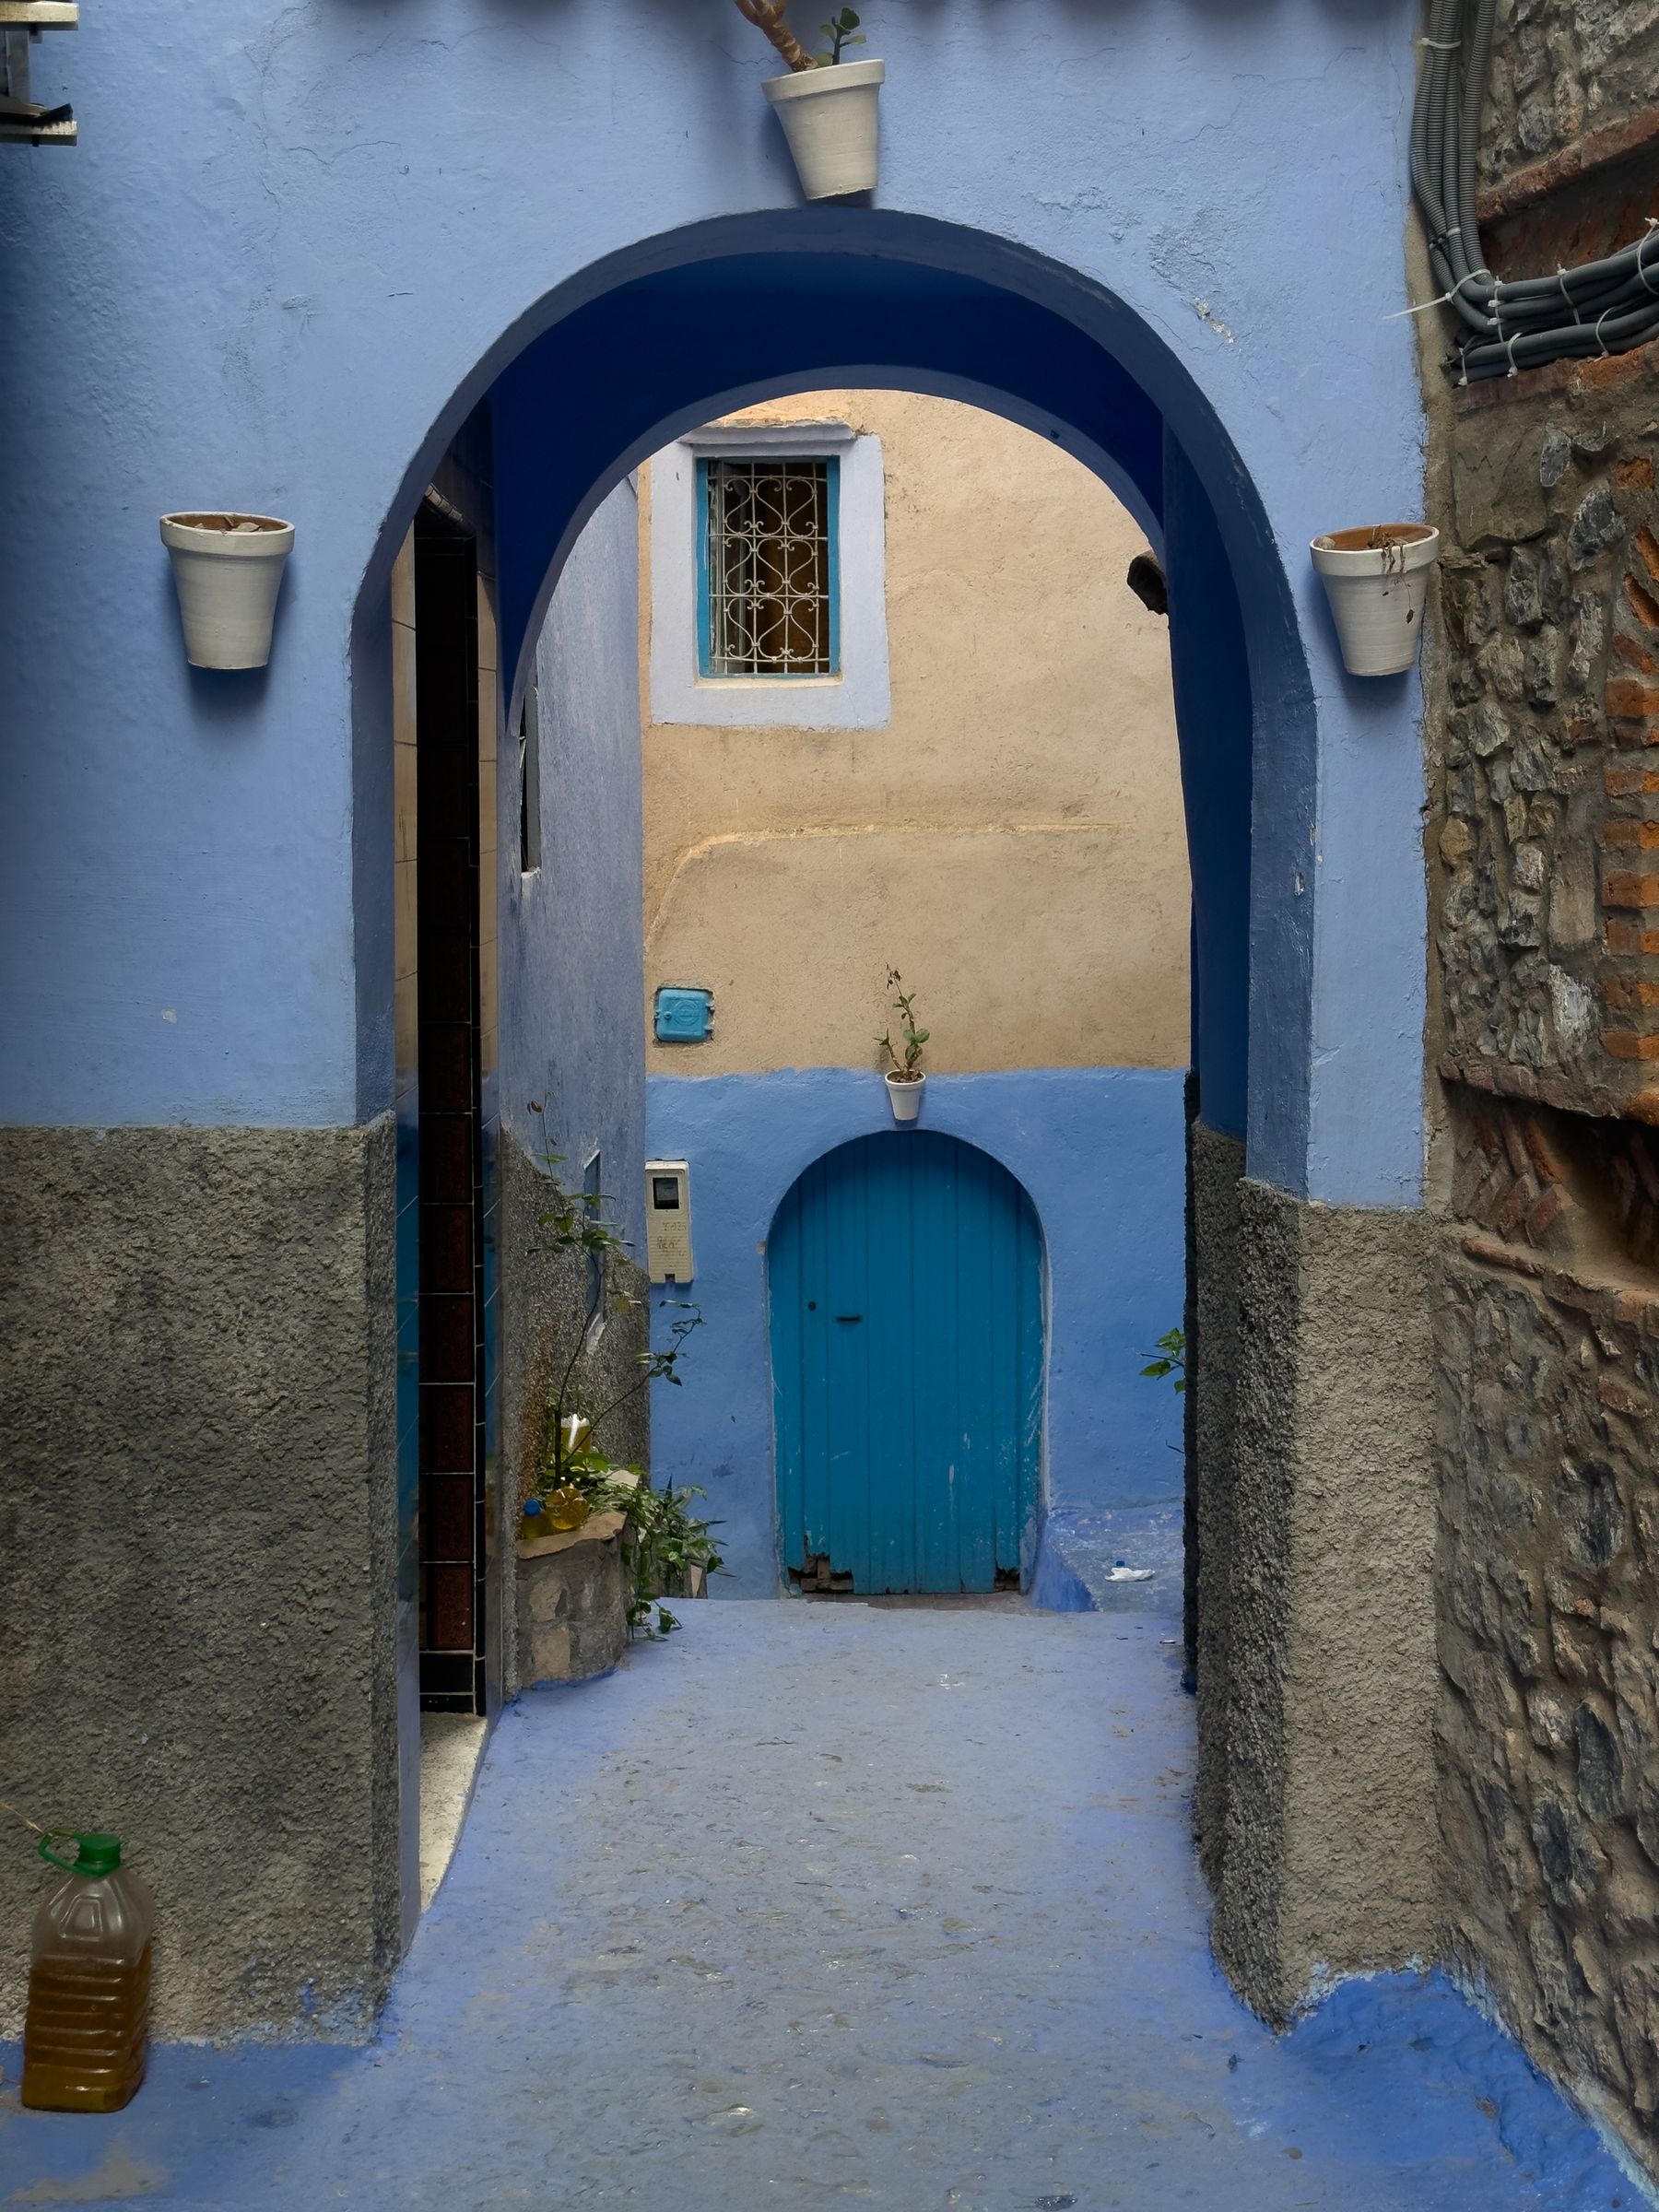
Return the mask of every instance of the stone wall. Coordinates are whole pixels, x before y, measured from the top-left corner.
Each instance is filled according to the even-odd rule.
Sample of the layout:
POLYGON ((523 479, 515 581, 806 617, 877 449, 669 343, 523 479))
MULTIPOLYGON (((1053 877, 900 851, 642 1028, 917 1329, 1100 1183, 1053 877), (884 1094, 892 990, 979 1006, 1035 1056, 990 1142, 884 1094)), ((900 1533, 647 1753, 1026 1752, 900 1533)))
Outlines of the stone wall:
POLYGON ((1659 1113, 1659 535, 1655 535, 1654 457, 1659 443, 1642 354, 1581 367, 1535 389, 1496 382, 1462 394, 1451 418, 1452 512, 1441 571, 1444 655, 1438 712, 1430 715, 1432 765, 1439 770, 1443 1075, 1594 1113, 1659 1113))
POLYGON ((1652 2166, 1659 2091, 1659 1737, 1653 1654, 1659 1643, 1659 1486, 1654 1485, 1654 1413, 1659 1410, 1659 1282, 1640 1289, 1596 1288, 1529 1255, 1495 1253, 1487 1239, 1461 1236, 1449 1251, 1437 1318, 1445 1471, 1440 1524, 1441 1657, 1447 1685, 1439 1723, 1451 1951, 1471 1981, 1485 1985, 1536 2061, 1617 2124, 1652 2166))
MULTIPOLYGON (((394 1616, 396 1524, 392 1122, 362 1129, 9 1129, 0 1133, 0 1340, 6 1347, 0 1412, 0 1618, 6 1630, 6 1794, 44 1821, 117 1831, 159 1902, 154 2026, 166 2038, 265 2032, 347 2037, 368 2030, 399 1955, 399 1823, 394 1616)), ((21 1840, 0 1855, 0 2034, 20 2024, 31 1909, 53 1879, 21 1840)))
MULTIPOLYGON (((1435 1182, 1446 1213, 1436 1302, 1440 1465, 1437 1602, 1441 1686, 1438 1722, 1444 1948, 1551 2075, 1612 2123, 1656 2171, 1659 1880, 1659 1746, 1653 1704, 1654 1631, 1659 1629, 1659 1505, 1652 1427, 1659 1379, 1659 441, 1652 348, 1445 394, 1432 382, 1442 622, 1427 663, 1432 903, 1439 1001, 1432 1042, 1443 1085, 1435 1182)), ((1487 254, 1507 275, 1549 269, 1638 237, 1659 195, 1659 8, 1519 0, 1500 46, 1482 164, 1487 254)))
POLYGON ((1509 0, 1500 12, 1478 158, 1481 183, 1491 186, 1520 170, 1557 155, 1587 134, 1618 125, 1648 110, 1659 96, 1659 10, 1651 0, 1509 0))

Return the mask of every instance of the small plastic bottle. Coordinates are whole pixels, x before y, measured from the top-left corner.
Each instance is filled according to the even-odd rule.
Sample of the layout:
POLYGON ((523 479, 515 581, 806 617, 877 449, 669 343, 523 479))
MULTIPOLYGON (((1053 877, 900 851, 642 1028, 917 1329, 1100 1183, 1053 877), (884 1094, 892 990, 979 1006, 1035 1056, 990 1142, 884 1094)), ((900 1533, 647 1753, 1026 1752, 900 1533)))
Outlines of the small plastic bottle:
POLYGON ((139 2088, 146 2066, 154 1906, 147 1886, 121 1863, 121 1840, 106 1833, 76 1833, 75 1859, 58 1856, 63 1836, 45 1838, 40 1854, 69 1877, 49 1893, 36 1912, 24 2034, 21 2100, 29 2108, 62 2112, 114 2112, 127 2104, 139 2088))

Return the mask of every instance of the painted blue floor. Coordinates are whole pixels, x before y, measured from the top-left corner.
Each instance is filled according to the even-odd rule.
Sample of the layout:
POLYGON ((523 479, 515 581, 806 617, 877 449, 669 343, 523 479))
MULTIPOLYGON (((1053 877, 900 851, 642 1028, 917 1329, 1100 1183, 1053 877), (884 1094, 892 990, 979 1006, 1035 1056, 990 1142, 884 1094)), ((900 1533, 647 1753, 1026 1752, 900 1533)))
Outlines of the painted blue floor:
POLYGON ((1233 2001, 1212 1962, 1186 1826, 1193 1731, 1171 1625, 1153 1617, 753 1603, 686 1606, 687 1631, 594 1685, 528 1698, 500 1723, 456 1858, 400 1978, 381 2043, 370 2049, 161 2050, 137 2102, 105 2121, 22 2113, 13 2052, 0 2095, 0 2204, 230 2207, 651 2207, 653 2212, 729 2212, 858 2204, 901 2212, 1226 2207, 1228 2212, 1606 2212, 1641 2201, 1593 2137, 1503 2039, 1437 1980, 1350 1984, 1290 2037, 1276 2040, 1233 2001))

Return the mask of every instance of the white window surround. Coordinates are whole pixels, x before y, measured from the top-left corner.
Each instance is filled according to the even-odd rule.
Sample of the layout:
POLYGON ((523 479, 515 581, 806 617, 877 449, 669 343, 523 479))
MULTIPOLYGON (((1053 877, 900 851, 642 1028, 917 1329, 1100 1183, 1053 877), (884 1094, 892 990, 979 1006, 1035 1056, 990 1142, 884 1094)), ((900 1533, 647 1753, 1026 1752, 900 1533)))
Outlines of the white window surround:
POLYGON ((883 728, 891 722, 885 578, 885 490, 881 441, 837 421, 712 427, 691 432, 653 456, 651 464, 651 594, 650 711, 652 724, 695 726, 781 727, 824 731, 883 728), (706 677, 700 675, 697 594, 698 536, 697 462, 703 457, 768 455, 836 456, 840 465, 839 545, 840 676, 821 677, 706 677))

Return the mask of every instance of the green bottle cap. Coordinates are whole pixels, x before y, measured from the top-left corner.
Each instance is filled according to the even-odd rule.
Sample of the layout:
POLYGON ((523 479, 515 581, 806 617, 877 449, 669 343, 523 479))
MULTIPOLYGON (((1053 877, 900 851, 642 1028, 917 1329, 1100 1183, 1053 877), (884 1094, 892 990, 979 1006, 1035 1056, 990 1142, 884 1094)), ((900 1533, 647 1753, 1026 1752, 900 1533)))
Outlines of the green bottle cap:
POLYGON ((121 1866, 121 1841, 115 1834, 99 1831, 88 1832, 72 1831, 68 1836, 56 1832, 42 1837, 38 1854, 48 1863, 63 1870, 91 1878, 107 1877, 121 1866), (74 1859, 59 1855, 53 1846, 72 1840, 77 1848, 74 1859))

